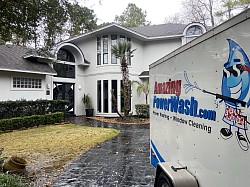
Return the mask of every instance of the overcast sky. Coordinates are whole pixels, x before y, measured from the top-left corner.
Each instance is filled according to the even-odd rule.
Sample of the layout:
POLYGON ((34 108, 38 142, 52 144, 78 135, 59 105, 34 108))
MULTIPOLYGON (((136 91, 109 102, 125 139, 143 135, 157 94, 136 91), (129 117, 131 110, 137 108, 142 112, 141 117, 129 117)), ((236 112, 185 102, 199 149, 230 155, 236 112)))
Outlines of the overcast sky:
POLYGON ((147 18, 146 16, 147 21, 151 21, 151 24, 160 24, 164 23, 164 19, 169 16, 179 12, 181 11, 181 0, 102 0, 101 4, 99 4, 99 0, 81 0, 81 4, 86 6, 91 9, 94 9, 94 11, 98 19, 98 24, 102 23, 103 22, 113 22, 115 18, 116 15, 121 15, 122 13, 126 8, 129 3, 134 3, 138 7, 142 9, 143 11, 146 10, 147 14, 147 18))

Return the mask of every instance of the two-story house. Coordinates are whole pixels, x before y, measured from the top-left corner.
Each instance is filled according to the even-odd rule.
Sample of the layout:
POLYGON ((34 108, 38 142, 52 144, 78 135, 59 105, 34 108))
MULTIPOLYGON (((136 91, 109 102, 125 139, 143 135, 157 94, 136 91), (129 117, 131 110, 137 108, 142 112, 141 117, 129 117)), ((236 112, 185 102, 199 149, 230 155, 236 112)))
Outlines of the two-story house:
MULTIPOLYGON (((37 97, 44 99, 68 99, 70 102, 66 109, 71 113, 77 115, 81 115, 85 114, 83 102, 81 101, 83 94, 89 94, 92 99, 95 115, 106 116, 116 116, 115 110, 112 106, 111 91, 112 89, 117 99, 118 110, 122 111, 123 105, 123 98, 121 93, 122 83, 122 77, 120 63, 111 52, 111 47, 121 40, 129 41, 132 45, 132 49, 136 49, 132 58, 128 60, 129 66, 129 76, 131 81, 135 80, 143 82, 149 78, 149 65, 174 50, 206 32, 206 28, 201 23, 192 23, 187 25, 181 24, 171 24, 153 25, 130 28, 126 28, 114 23, 66 40, 57 45, 55 51, 56 62, 52 66, 57 73, 57 76, 53 73, 48 74, 41 80, 43 85, 40 89, 44 90, 45 95, 37 97)), ((136 92, 136 86, 132 86, 131 108, 131 112, 135 113, 134 105, 140 103, 145 103, 144 95, 138 96, 136 92)), ((14 76, 10 76, 10 93, 13 89, 14 82, 18 77, 14 76)), ((30 99, 29 97, 21 94, 20 98, 30 99)), ((34 58, 41 59, 31 55, 28 60, 34 58)), ((29 78, 25 74, 19 77, 29 78)), ((22 90, 20 87, 14 92, 22 90)), ((35 90, 32 94, 36 95, 35 90)), ((8 99, 18 99, 17 97, 13 98, 8 99)))

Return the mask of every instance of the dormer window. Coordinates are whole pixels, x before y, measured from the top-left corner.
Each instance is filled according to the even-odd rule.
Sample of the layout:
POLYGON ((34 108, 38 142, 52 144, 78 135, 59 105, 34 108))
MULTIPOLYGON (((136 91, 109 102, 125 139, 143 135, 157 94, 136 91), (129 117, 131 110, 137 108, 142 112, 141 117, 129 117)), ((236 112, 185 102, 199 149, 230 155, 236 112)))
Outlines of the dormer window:
POLYGON ((187 29, 186 36, 190 36, 197 35, 195 36, 199 35, 202 35, 203 33, 203 31, 201 27, 197 25, 193 25, 195 26, 192 26, 187 29))
POLYGON ((185 29, 184 29, 182 41, 182 45, 186 44, 186 43, 190 42, 199 36, 205 33, 206 32, 206 28, 202 24, 198 23, 192 23, 188 25, 187 25, 185 29))

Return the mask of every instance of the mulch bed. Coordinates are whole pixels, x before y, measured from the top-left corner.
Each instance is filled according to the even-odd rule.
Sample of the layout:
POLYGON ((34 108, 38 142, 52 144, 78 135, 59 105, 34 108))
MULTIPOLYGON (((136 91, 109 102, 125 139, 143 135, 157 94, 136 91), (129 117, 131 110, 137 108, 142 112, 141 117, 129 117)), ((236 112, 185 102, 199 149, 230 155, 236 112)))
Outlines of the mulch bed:
POLYGON ((149 118, 146 118, 132 117, 121 118, 117 117, 105 117, 95 116, 93 117, 88 117, 88 118, 101 121, 109 123, 126 124, 143 124, 148 125, 149 123, 149 118))

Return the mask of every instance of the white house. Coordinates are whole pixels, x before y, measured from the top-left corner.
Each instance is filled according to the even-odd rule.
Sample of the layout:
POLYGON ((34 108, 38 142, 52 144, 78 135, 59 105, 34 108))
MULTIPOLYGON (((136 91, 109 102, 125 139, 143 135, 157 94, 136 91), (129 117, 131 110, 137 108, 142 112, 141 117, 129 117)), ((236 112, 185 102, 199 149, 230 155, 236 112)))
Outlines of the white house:
MULTIPOLYGON (((50 69, 50 71, 16 71, 14 67, 2 68, 3 62, 0 61, 0 78, 1 84, 9 85, 5 90, 5 94, 0 96, 0 100, 13 100, 22 98, 29 99, 41 98, 54 99, 66 99, 70 101, 68 108, 69 112, 76 115, 80 115, 85 114, 84 106, 81 100, 84 93, 90 95, 92 99, 95 115, 106 116, 117 116, 112 106, 111 95, 110 90, 114 90, 117 100, 118 109, 121 111, 123 106, 123 99, 120 93, 122 85, 122 76, 119 61, 111 53, 111 47, 116 44, 118 40, 125 40, 131 42, 132 49, 136 49, 129 63, 129 72, 130 80, 144 81, 148 79, 148 73, 149 65, 169 53, 207 31, 203 24, 193 23, 187 25, 179 24, 167 24, 146 26, 131 28, 126 28, 114 23, 98 29, 66 40, 58 44, 55 51, 56 62, 52 66, 57 73, 50 69), (29 81, 33 77, 41 79, 41 86, 32 92, 25 92, 26 88, 19 87, 14 89, 15 82, 18 77, 24 77, 29 79, 19 79, 22 81, 29 81)), ((135 113, 134 105, 140 103, 145 103, 145 99, 143 95, 137 96, 136 91, 136 87, 132 87, 131 112, 135 113)), ((34 66, 41 62, 41 57, 35 55, 25 56, 21 57, 26 61, 35 60, 39 62, 31 62, 34 66)), ((27 91, 31 91, 30 87, 27 91)))

